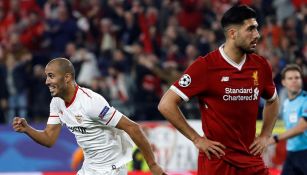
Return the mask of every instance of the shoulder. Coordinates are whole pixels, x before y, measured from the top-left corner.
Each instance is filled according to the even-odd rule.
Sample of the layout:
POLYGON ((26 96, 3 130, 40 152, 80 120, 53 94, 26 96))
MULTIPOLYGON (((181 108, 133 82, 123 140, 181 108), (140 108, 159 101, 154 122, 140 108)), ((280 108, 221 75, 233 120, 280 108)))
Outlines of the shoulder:
POLYGON ((100 98, 102 97, 103 99, 102 95, 99 94, 90 89, 84 87, 80 87, 79 85, 79 89, 78 96, 79 96, 83 99, 81 100, 95 100, 96 98, 100 98))
POLYGON ((302 97, 307 98, 307 91, 304 91, 303 89, 302 93, 302 97))
POLYGON ((200 57, 200 59, 201 57, 203 61, 208 62, 216 61, 218 60, 217 58, 221 57, 220 51, 217 49, 214 50, 210 52, 204 56, 200 57))
POLYGON ((254 53, 250 54, 248 54, 248 57, 253 61, 263 66, 269 66, 268 59, 262 56, 258 55, 254 53))
POLYGON ((50 104, 52 104, 56 105, 60 103, 62 101, 63 101, 61 98, 57 97, 53 97, 51 100, 50 104))
POLYGON ((300 95, 302 99, 304 105, 307 105, 307 91, 304 91, 304 89, 301 93, 301 95, 300 95))
POLYGON ((306 113, 307 115, 307 91, 303 91, 305 90, 302 91, 300 97, 301 95, 301 107, 303 111, 303 113, 306 113))
POLYGON ((61 98, 57 97, 53 97, 51 100, 50 105, 50 110, 53 110, 61 108, 61 103, 65 103, 64 102, 61 98))
POLYGON ((92 98, 93 94, 94 92, 95 94, 95 92, 87 88, 81 87, 80 86, 78 87, 79 89, 78 95, 85 98, 92 98))
POLYGON ((80 97, 80 101, 83 105, 84 104, 89 107, 95 107, 95 104, 107 103, 103 96, 95 92, 90 89, 82 87, 79 87, 79 90, 78 94, 80 97))
POLYGON ((194 66, 196 64, 202 67, 208 67, 206 66, 211 65, 215 63, 219 60, 218 57, 222 57, 221 56, 218 50, 215 50, 205 55, 197 57, 195 61, 193 63, 194 66))

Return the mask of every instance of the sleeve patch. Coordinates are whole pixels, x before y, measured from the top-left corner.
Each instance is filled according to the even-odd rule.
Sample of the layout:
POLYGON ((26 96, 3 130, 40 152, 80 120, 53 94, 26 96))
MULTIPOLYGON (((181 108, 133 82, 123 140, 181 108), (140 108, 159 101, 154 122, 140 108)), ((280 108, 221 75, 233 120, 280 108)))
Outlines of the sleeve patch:
POLYGON ((100 119, 103 119, 105 115, 106 115, 110 108, 111 107, 105 106, 100 113, 99 116, 100 119))
POLYGON ((192 79, 191 79, 190 75, 186 74, 184 74, 180 79, 178 83, 181 87, 188 87, 191 83, 192 79))

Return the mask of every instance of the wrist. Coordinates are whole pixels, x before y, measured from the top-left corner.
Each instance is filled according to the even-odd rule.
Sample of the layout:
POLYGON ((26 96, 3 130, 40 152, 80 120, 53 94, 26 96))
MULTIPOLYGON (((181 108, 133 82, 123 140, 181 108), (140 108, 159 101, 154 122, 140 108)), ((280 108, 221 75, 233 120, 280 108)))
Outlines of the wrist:
POLYGON ((269 134, 266 134, 262 133, 258 136, 261 137, 265 138, 269 138, 273 135, 269 134))
POLYGON ((32 128, 30 126, 26 125, 24 129, 23 133, 28 134, 29 134, 32 128))
POLYGON ((148 166, 150 169, 157 165, 157 163, 155 162, 151 162, 153 163, 148 163, 148 166))
POLYGON ((192 142, 194 143, 195 146, 202 138, 203 137, 197 136, 193 139, 192 138, 192 142))

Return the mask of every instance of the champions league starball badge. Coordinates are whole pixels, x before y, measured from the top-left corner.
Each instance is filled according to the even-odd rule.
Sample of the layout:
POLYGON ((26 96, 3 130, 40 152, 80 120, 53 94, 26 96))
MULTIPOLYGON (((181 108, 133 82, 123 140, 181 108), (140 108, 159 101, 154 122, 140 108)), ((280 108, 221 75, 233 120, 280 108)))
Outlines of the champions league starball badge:
POLYGON ((191 77, 187 74, 185 74, 180 78, 179 82, 178 82, 181 87, 186 87, 190 85, 191 83, 191 77))

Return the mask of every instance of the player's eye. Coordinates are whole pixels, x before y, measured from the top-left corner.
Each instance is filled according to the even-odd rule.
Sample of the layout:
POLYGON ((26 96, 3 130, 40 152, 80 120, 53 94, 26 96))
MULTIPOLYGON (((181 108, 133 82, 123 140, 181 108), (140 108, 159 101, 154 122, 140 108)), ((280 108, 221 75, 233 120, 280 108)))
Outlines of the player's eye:
POLYGON ((250 27, 249 26, 248 31, 252 31, 256 28, 253 27, 250 27))
POLYGON ((257 26, 253 25, 251 26, 250 26, 246 29, 249 31, 257 30, 257 26))
POLYGON ((52 74, 48 74, 48 77, 52 79, 54 78, 54 75, 52 74))

